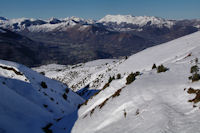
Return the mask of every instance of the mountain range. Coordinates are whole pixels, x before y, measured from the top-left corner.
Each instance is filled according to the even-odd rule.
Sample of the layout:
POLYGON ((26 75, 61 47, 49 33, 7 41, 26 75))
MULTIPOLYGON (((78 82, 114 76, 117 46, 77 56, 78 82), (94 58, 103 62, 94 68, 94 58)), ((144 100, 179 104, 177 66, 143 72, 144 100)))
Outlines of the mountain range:
POLYGON ((115 58, 119 58, 123 56, 129 56, 146 48, 160 44, 194 32, 198 31, 200 27, 200 20, 196 19, 190 20, 168 20, 163 18, 143 16, 121 15, 106 15, 105 17, 99 20, 87 20, 75 17, 70 17, 62 19, 52 18, 48 20, 23 18, 15 19, 8 19, 0 16, 0 50, 4 51, 0 56, 1 59, 9 60, 18 62, 28 66, 37 66, 51 63, 64 64, 73 64, 90 61, 96 59, 115 58), (27 59, 23 59, 25 54, 27 59))

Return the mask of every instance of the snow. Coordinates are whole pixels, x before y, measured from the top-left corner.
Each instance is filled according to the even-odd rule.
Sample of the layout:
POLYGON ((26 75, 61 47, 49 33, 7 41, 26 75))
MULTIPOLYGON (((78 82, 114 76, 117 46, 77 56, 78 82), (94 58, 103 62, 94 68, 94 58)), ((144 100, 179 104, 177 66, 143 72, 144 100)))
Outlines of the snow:
POLYGON ((143 26, 149 23, 150 21, 150 25, 157 25, 161 27, 164 25, 165 26, 170 28, 174 24, 173 21, 166 20, 161 18, 155 17, 151 16, 153 17, 145 16, 140 16, 124 15, 106 15, 106 16, 98 21, 96 22, 103 23, 107 23, 111 22, 119 24, 123 23, 132 24, 136 25, 143 26))
MULTIPOLYGON (((26 18, 8 19, 0 19, 0 27, 9 29, 14 31, 18 31, 29 30, 32 32, 48 32, 56 30, 62 31, 66 30, 66 28, 72 27, 77 25, 81 25, 82 26, 78 29, 81 31, 88 27, 86 26, 89 25, 98 23, 102 23, 105 24, 110 22, 118 24, 124 23, 137 25, 141 27, 147 25, 155 25, 159 27, 163 27, 164 26, 169 28, 173 26, 175 21, 167 20, 161 18, 150 16, 142 16, 122 15, 106 15, 105 17, 97 21, 89 19, 88 20, 76 17, 70 17, 59 19, 55 18, 51 18, 47 20, 41 20, 46 23, 45 24, 31 25, 26 25, 22 23, 25 21, 29 21, 31 22, 36 21, 41 19, 26 18), (56 21, 58 23, 51 23, 52 21, 56 21)), ((138 28, 134 29, 130 28, 121 28, 117 29, 116 27, 116 30, 123 31, 129 31, 133 30, 140 31, 144 29, 138 28)))
MULTIPOLYGON (((195 65, 194 59, 200 57, 199 51, 200 49, 200 32, 194 33, 166 43, 146 49, 138 53, 131 56, 127 59, 115 60, 98 60, 86 63, 83 63, 72 66, 57 65, 53 64, 33 69, 39 72, 44 71, 47 77, 55 77, 56 74, 58 80, 71 85, 68 86, 78 85, 74 88, 77 92, 86 90, 89 84, 89 92, 93 90, 101 90, 108 81, 109 77, 116 76, 119 72, 122 78, 113 80, 108 87, 101 91, 95 96, 89 99, 86 105, 85 104, 80 107, 79 111, 69 116, 78 116, 77 119, 73 119, 74 125, 70 129, 72 128, 71 133, 78 133, 82 132, 91 133, 108 133, 112 132, 119 133, 123 132, 128 133, 134 132, 135 133, 158 133, 163 132, 170 133, 175 132, 188 133, 193 132, 195 133, 200 131, 199 123, 200 119, 199 109, 200 103, 194 104, 187 101, 192 99, 196 96, 187 93, 187 88, 192 87, 198 90, 200 83, 198 82, 193 83, 187 78, 191 75, 190 70, 191 66, 195 65), (137 76, 135 81, 129 85, 126 85, 126 78, 130 73, 136 71, 140 71, 141 75, 137 76), (156 65, 164 64, 169 70, 162 73, 157 73, 156 70, 152 70, 152 66, 155 62, 156 65), (121 89, 120 95, 115 97, 111 97, 120 89, 121 89), (100 107, 104 101, 105 103, 100 109, 100 107), (66 77, 70 77, 67 81, 66 77)), ((63 119, 58 125, 63 128, 68 125, 64 123, 68 120, 63 119)), ((83 97, 87 96, 88 92, 87 91, 83 97)))
MULTIPOLYGON (((119 133, 123 132, 127 133, 131 132, 140 133, 150 132, 148 133, 167 132, 197 132, 200 130, 198 121, 196 118, 200 115, 198 110, 195 111, 195 115, 185 115, 193 109, 192 105, 188 101, 188 97, 184 91, 184 87, 188 87, 187 80, 188 71, 183 72, 183 70, 189 70, 189 67, 185 67, 180 64, 173 69, 173 66, 170 66, 170 71, 163 74, 157 74, 154 70, 151 75, 147 73, 143 75, 132 84, 123 89, 119 97, 114 98, 107 102, 105 106, 101 109, 96 109, 93 115, 83 118, 81 112, 83 108, 79 111, 80 117, 73 128, 72 132, 79 132, 96 133, 101 132, 106 133, 111 132, 119 133), (125 109, 127 114, 126 119, 123 114, 125 109), (136 115, 136 111, 139 109, 140 114, 136 115), (176 71, 181 69, 180 73, 176 71), (82 128, 86 126, 89 128, 82 128), (192 126, 192 131, 190 127, 190 126, 192 126)), ((108 93, 104 91, 104 95, 108 95, 108 93)), ((97 97, 103 97, 100 93, 97 97)))
POLYGON ((0 60, 0 76, 0 132, 6 132, 10 133, 17 132, 24 133, 29 132, 38 133, 43 132, 41 128, 51 122, 54 125, 50 128, 53 132, 66 133, 64 132, 75 133, 108 133, 112 132, 117 133, 192 133, 198 133, 200 130, 199 123, 200 125, 200 103, 188 102, 196 96, 187 92, 188 88, 199 89, 200 81, 192 82, 187 78, 191 75, 190 68, 195 65, 200 66, 199 63, 195 63, 195 59, 200 57, 200 31, 169 42, 146 49, 129 57, 128 59, 107 59, 99 60, 73 65, 65 65, 51 64, 31 69, 17 63, 0 60), (126 86, 126 79, 129 73, 139 71, 141 74, 137 76, 135 81, 126 86), (162 64, 169 69, 165 72, 157 73, 156 69, 151 70, 154 63, 158 66, 162 64), (70 89, 67 95, 67 100, 63 99, 62 95, 68 86, 78 93, 86 91, 82 97, 79 96, 70 89), (108 82, 108 78, 115 77, 104 90, 101 88, 108 82), (40 84, 42 80, 47 84, 48 88, 42 88, 40 84), (82 103, 86 99, 88 104, 83 104, 78 111, 77 106, 82 103), (99 91, 99 93, 90 98, 94 91, 99 91), (117 74, 121 74, 121 78, 116 80, 117 74), (37 72, 44 72, 45 77, 37 72), (49 106, 44 109, 44 104, 49 106), (13 69, 4 69, 7 67, 13 69), (55 121, 59 118, 62 118, 58 121, 55 121), (53 102, 50 98, 54 98, 53 102), (44 93, 48 94, 45 97, 44 93), (10 128, 11 123, 13 128, 10 128), (20 72, 23 74, 16 74, 20 72), (115 95, 117 91, 119 94, 115 95))
MULTIPOLYGON (((48 32, 58 29, 58 30, 64 28, 62 27, 66 27, 70 24, 68 23, 59 23, 57 24, 47 24, 39 25, 35 25, 28 27, 28 30, 32 32, 48 32)), ((70 25, 76 25, 74 23, 70 25)))
POLYGON ((12 133, 15 132, 26 133, 31 131, 33 133, 42 133, 42 127, 45 127, 49 123, 56 123, 55 119, 66 116, 72 113, 77 111, 78 105, 84 101, 82 98, 69 89, 69 92, 66 93, 65 90, 67 86, 57 81, 49 79, 38 73, 22 65, 12 62, 0 60, 0 132, 12 133), (41 85, 42 80, 47 86, 47 88, 43 88, 41 85), (62 96, 65 92, 67 96, 67 101, 62 96))
POLYGON ((108 133, 112 132, 119 133, 123 132, 128 133, 134 132, 135 133, 159 133, 163 132, 168 133, 176 132, 185 133, 189 133, 193 132, 196 133, 200 131, 199 123, 200 119, 199 108, 199 103, 195 104, 195 106, 187 100, 193 99, 195 95, 191 95, 187 93, 188 87, 199 88, 200 82, 192 82, 187 78, 191 75, 190 70, 191 66, 195 65, 194 59, 200 57, 199 51, 200 49, 200 32, 196 32, 196 33, 183 37, 167 43, 150 48, 131 56, 127 60, 116 66, 118 72, 129 74, 129 73, 138 70, 143 74, 138 76, 134 82, 129 85, 126 85, 126 75, 122 79, 114 80, 112 81, 109 87, 102 91, 94 97, 88 100, 87 105, 81 106, 78 113, 79 117, 72 130, 72 133, 78 133, 82 132, 91 133, 108 133), (160 64, 164 64, 169 70, 162 73, 157 73, 156 69, 151 70, 153 63, 160 64), (113 98, 110 97, 121 88, 122 88, 120 95, 113 98), (99 107, 100 104, 107 99, 108 99, 102 108, 99 107))
POLYGON ((79 31, 83 31, 88 28, 89 28, 89 25, 82 25, 84 26, 80 26, 79 31))
POLYGON ((98 89, 107 81, 109 77, 104 78, 103 75, 108 74, 109 76, 109 72, 105 73, 108 69, 110 69, 120 62, 116 59, 98 59, 100 60, 96 60, 85 63, 81 63, 76 65, 70 66, 69 64, 68 66, 55 64, 51 64, 38 67, 32 69, 38 72, 44 72, 47 77, 58 80, 66 84, 75 91, 77 91, 87 86, 87 85, 91 85, 89 89, 98 89), (99 79, 98 82, 96 81, 97 77, 99 79))
POLYGON ((200 28, 200 25, 197 25, 194 27, 199 28, 200 28))
POLYGON ((128 58, 124 63, 119 66, 119 71, 123 72, 140 71, 145 69, 146 70, 150 70, 152 66, 154 63, 158 64, 158 65, 163 63, 173 61, 171 60, 176 60, 181 57, 183 56, 187 56, 193 50, 198 46, 200 46, 200 40, 199 35, 200 37, 200 32, 196 32, 196 33, 191 34, 169 42, 153 47, 147 49, 133 55, 128 58))
POLYGON ((49 32, 54 30, 58 30, 62 31, 66 30, 66 28, 72 27, 80 23, 83 24, 93 24, 95 21, 88 19, 90 20, 81 19, 83 18, 74 17, 70 17, 62 19, 51 18, 48 20, 41 20, 47 23, 46 24, 42 24, 26 26, 23 24, 21 23, 27 20, 31 22, 38 20, 40 19, 26 18, 8 19, 0 19, 0 26, 3 28, 7 28, 14 31, 22 31, 26 29, 27 29, 32 32, 49 32), (53 24, 49 23, 54 20, 58 20, 59 22, 55 24, 51 23, 53 24), (17 29, 16 27, 17 25, 17 29))

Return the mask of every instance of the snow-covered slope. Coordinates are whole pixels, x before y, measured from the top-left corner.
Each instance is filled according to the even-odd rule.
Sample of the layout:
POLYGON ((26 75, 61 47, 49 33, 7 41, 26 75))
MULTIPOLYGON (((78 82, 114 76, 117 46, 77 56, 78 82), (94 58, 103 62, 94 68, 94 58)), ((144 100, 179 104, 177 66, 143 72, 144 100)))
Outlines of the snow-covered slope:
POLYGON ((152 47, 135 54, 131 56, 122 64, 118 68, 120 72, 129 72, 140 71, 146 69, 146 70, 150 70, 153 64, 155 63, 159 64, 173 61, 174 60, 180 59, 181 57, 186 56, 193 50, 200 45, 200 32, 196 32, 196 33, 191 34, 172 41, 156 46, 152 47))
MULTIPOLYGON (((78 105, 83 102, 82 98, 72 91, 65 85, 55 80, 49 79, 38 73, 22 65, 12 62, 5 61, 0 59, 0 133, 25 133, 29 132, 34 133, 42 133, 44 127, 48 128, 52 127, 46 127, 49 123, 55 124, 56 124, 59 118, 64 117, 77 111, 78 105)), ((62 129, 63 131, 67 131, 69 129, 62 129)), ((70 124, 71 120, 68 120, 69 125, 70 124)))
POLYGON ((68 65, 69 66, 54 64, 45 65, 32 69, 40 73, 42 73, 46 76, 52 79, 58 80, 66 84, 75 91, 77 91, 89 85, 89 89, 100 89, 107 81, 110 75, 108 74, 113 74, 113 72, 111 70, 117 66, 122 62, 124 61, 124 59, 120 60, 114 59, 102 59, 98 60, 95 60, 90 62, 77 64, 72 66, 68 65))
POLYGON ((191 91, 190 87, 195 89, 199 89, 200 83, 199 81, 193 82, 187 78, 193 74, 190 71, 191 67, 196 65, 200 66, 197 60, 200 56, 200 32, 195 33, 155 47, 150 48, 131 56, 125 61, 117 66, 113 72, 114 73, 125 73, 125 76, 119 79, 112 80, 109 85, 81 106, 79 112, 79 117, 73 128, 72 133, 78 133, 82 132, 87 133, 108 133, 112 132, 119 133, 123 132, 126 133, 165 133, 198 133, 200 130, 199 124, 200 119, 199 91, 191 91), (130 72, 140 71, 141 74, 137 76, 135 81, 128 85, 126 83, 126 78, 130 72), (165 72, 157 73, 157 69, 150 69, 155 62, 158 65, 162 64, 169 69, 165 72))
POLYGON ((144 26, 148 24, 151 25, 156 25, 160 27, 165 26, 171 28, 169 27, 173 26, 174 22, 169 20, 166 20, 161 18, 150 16, 140 16, 124 15, 106 15, 106 16, 98 21, 100 23, 108 23, 110 22, 119 24, 124 23, 136 25, 140 26, 144 26))

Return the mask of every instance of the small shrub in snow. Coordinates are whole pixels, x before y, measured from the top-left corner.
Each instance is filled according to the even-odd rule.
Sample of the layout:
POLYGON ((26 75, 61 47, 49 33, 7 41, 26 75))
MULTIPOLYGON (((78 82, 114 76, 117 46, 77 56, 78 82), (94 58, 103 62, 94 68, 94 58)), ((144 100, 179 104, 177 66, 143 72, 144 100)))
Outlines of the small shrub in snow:
POLYGON ((189 53, 185 58, 190 57, 192 54, 193 53, 189 53))
POLYGON ((61 118, 57 118, 56 121, 57 122, 58 122, 64 117, 59 117, 61 118))
POLYGON ((198 58, 195 58, 195 63, 198 64, 198 58))
POLYGON ((187 93, 192 94, 197 92, 198 91, 190 87, 187 92, 187 93))
POLYGON ((69 89, 67 87, 65 90, 66 95, 67 94, 69 93, 69 89))
POLYGON ((109 99, 110 98, 106 98, 99 106, 100 109, 104 106, 109 99))
POLYGON ((45 72, 40 72, 41 75, 45 75, 45 72))
POLYGON ((140 111, 139 113, 139 109, 136 110, 136 115, 139 115, 140 111))
POLYGON ((193 108, 196 108, 198 106, 194 105, 193 104, 193 108))
POLYGON ((47 93, 43 92, 44 95, 47 96, 48 96, 47 93))
POLYGON ((121 73, 117 74, 117 79, 121 79, 121 74, 119 74, 121 73))
POLYGON ((90 117, 94 112, 95 108, 93 108, 90 112, 90 117))
POLYGON ((122 89, 120 89, 116 91, 112 96, 112 98, 116 98, 114 97, 119 96, 122 89))
POLYGON ((188 101, 188 102, 192 102, 196 103, 200 102, 200 90, 198 89, 189 88, 187 92, 190 94, 196 94, 195 98, 188 101))
POLYGON ((4 81, 1 83, 5 85, 6 84, 4 81))
POLYGON ((136 76, 140 75, 140 72, 137 71, 137 72, 129 74, 127 78, 126 79, 127 82, 126 83, 127 85, 133 82, 136 78, 136 76))
POLYGON ((109 83, 106 83, 102 89, 103 90, 108 87, 109 87, 109 83))
POLYGON ((135 79, 135 77, 133 73, 131 73, 131 75, 130 73, 126 79, 127 82, 125 83, 128 84, 132 83, 135 79))
POLYGON ((67 95, 65 93, 62 95, 65 100, 67 100, 67 95))
POLYGON ((157 67, 157 73, 165 72, 169 69, 167 68, 162 65, 161 65, 157 67))
POLYGON ((137 72, 129 74, 127 78, 126 79, 127 82, 126 83, 127 85, 133 82, 136 78, 136 76, 140 75, 140 72, 137 72))
POLYGON ((53 101, 54 101, 54 98, 51 97, 50 100, 53 101))
POLYGON ((43 104, 43 105, 46 109, 48 106, 49 105, 43 104))
POLYGON ((47 86, 45 82, 43 80, 40 84, 43 88, 47 88, 47 86))
POLYGON ((111 75, 108 81, 108 83, 111 83, 114 79, 115 81, 115 79, 114 75, 112 78, 111 75))
POLYGON ((140 73, 139 71, 138 71, 134 73, 135 77, 141 74, 140 73))
POLYGON ((192 66, 190 70, 190 73, 196 73, 200 70, 199 69, 197 65, 193 66, 192 66))
POLYGON ((80 108, 83 104, 79 104, 78 107, 79 110, 80 108))
POLYGON ((51 129, 48 129, 54 124, 50 123, 48 124, 44 127, 42 128, 45 133, 53 133, 51 129))
MULTIPOLYGON (((190 73, 192 73, 192 76, 189 77, 189 80, 193 80, 191 81, 194 82, 200 80, 200 74, 198 74, 199 70, 199 67, 196 65, 192 66, 190 69, 190 73)), ((198 63, 198 60, 197 61, 198 63)))
POLYGON ((198 73, 194 73, 193 75, 189 77, 190 81, 191 79, 193 83, 194 82, 200 80, 200 75, 198 73))
POLYGON ((124 111, 124 116, 126 119, 127 114, 125 108, 124 111))
POLYGON ((111 68, 108 68, 108 71, 111 71, 111 68))
MULTIPOLYGON (((108 81, 108 83, 106 83, 102 89, 103 90, 108 87, 109 87, 110 83, 115 79, 114 76, 112 77, 110 77, 108 81)), ((99 93, 98 91, 97 94, 99 93)))
POLYGON ((87 117, 89 115, 87 114, 83 116, 83 119, 87 117))
POLYGON ((152 69, 156 69, 157 68, 156 64, 153 64, 152 69))

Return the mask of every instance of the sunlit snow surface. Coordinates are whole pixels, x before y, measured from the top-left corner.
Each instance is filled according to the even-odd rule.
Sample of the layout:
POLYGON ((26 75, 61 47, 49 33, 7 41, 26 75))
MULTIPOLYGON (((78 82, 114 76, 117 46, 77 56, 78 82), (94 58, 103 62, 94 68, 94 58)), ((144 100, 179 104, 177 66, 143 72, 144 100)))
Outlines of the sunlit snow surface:
POLYGON ((200 32, 195 33, 155 47, 150 48, 131 56, 124 62, 117 66, 118 72, 124 73, 125 72, 132 72, 139 71, 143 74, 139 76, 131 85, 125 85, 126 79, 125 81, 126 76, 121 79, 112 81, 109 87, 102 91, 92 99, 88 101, 87 105, 82 106, 79 111, 79 118, 76 122, 71 133, 78 133, 82 132, 87 133, 108 133, 112 132, 117 133, 180 133, 196 133, 200 132, 200 105, 197 103, 193 108, 193 103, 187 101, 195 97, 195 95, 191 95, 187 93, 187 88, 192 87, 199 90, 200 82, 192 82, 187 78, 191 75, 190 70, 191 66, 195 65, 194 59, 200 57, 200 32), (157 73, 156 70, 150 70, 154 62, 158 65, 163 64, 170 69, 163 73, 157 73), (120 88, 123 88, 119 96, 112 98, 108 98, 120 88), (109 99, 102 108, 98 106, 107 98, 109 99), (124 114, 126 111, 126 117, 124 114))
POLYGON ((170 28, 170 27, 174 25, 173 21, 166 20, 161 18, 150 16, 152 17, 148 16, 140 16, 124 15, 106 15, 106 16, 99 20, 98 22, 109 23, 109 22, 113 22, 119 24, 124 23, 137 25, 141 26, 148 25, 146 24, 150 23, 150 25, 158 25, 160 27, 165 26, 170 28))

